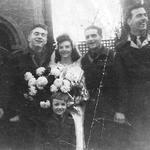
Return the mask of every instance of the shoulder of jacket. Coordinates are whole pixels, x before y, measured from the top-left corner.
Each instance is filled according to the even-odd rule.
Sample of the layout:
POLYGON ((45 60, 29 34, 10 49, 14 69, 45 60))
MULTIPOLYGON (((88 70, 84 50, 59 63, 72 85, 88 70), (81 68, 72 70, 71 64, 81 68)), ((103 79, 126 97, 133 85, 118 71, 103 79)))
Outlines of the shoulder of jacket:
POLYGON ((113 55, 112 56, 114 55, 114 50, 112 49, 106 49, 109 51, 109 55, 113 55))
POLYGON ((86 54, 85 52, 82 56, 82 59, 86 57, 88 53, 87 51, 86 54))
POLYGON ((13 51, 10 55, 10 58, 13 58, 11 59, 15 58, 20 57, 26 54, 25 53, 23 50, 15 50, 17 51, 13 51))
POLYGON ((119 43, 118 43, 115 48, 115 51, 118 52, 123 52, 128 50, 128 48, 126 48, 130 43, 130 41, 123 41, 119 43))
POLYGON ((86 53, 81 57, 81 64, 82 62, 82 61, 86 60, 88 58, 87 55, 88 57, 88 52, 86 53))

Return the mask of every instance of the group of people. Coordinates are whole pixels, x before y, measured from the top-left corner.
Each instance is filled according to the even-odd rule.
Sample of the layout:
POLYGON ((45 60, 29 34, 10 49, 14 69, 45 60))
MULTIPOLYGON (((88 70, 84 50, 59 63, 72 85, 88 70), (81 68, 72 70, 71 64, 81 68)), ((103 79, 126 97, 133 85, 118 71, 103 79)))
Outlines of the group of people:
MULTIPOLYGON (((94 25, 87 27, 84 32, 86 43, 88 47, 88 51, 83 57, 75 47, 72 40, 68 34, 59 35, 56 40, 57 44, 56 48, 52 54, 50 49, 46 47, 48 32, 46 25, 37 25, 32 28, 28 38, 28 48, 24 51, 13 52, 10 56, 7 57, 5 63, 1 67, 5 74, 1 74, 1 82, 8 79, 9 100, 5 101, 7 97, 2 99, 6 104, 0 106, 0 117, 2 124, 6 122, 7 126, 0 131, 5 131, 6 135, 1 134, 2 138, 0 146, 4 149, 6 145, 13 150, 73 150, 71 149, 81 150, 85 149, 92 150, 147 150, 150 148, 149 140, 150 141, 150 93, 150 36, 148 33, 148 18, 147 13, 143 5, 137 5, 129 8, 126 19, 126 24, 129 29, 128 36, 120 43, 115 47, 115 53, 102 45, 102 29, 94 25), (36 68, 43 67, 52 69, 60 64, 64 71, 79 68, 82 73, 80 77, 86 90, 86 98, 82 95, 74 97, 77 102, 84 98, 88 100, 69 107, 67 103, 71 97, 70 95, 59 91, 53 92, 50 96, 50 108, 45 109, 41 108, 39 103, 35 103, 34 98, 30 95, 26 94, 27 88, 24 78, 25 72, 35 72, 36 68)), ((2 86, 0 91, 4 90, 2 86)))

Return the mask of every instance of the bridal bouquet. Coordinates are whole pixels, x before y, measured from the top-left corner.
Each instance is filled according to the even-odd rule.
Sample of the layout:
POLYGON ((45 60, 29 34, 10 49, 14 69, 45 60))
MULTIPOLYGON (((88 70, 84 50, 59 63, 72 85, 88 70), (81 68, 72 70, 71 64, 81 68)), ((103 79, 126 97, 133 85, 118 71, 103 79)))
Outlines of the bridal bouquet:
POLYGON ((34 74, 30 72, 26 72, 24 76, 24 78, 27 82, 28 86, 27 94, 26 92, 24 95, 27 99, 34 100, 38 99, 39 103, 42 108, 46 108, 50 107, 50 98, 53 92, 55 92, 55 93, 59 91, 65 93, 67 93, 70 97, 70 101, 68 102, 68 106, 76 104, 78 104, 83 101, 86 101, 88 98, 88 93, 85 87, 84 83, 83 70, 78 66, 71 67, 69 68, 65 68, 63 65, 59 64, 51 68, 47 69, 43 67, 37 68, 34 74))
POLYGON ((55 78, 54 82, 51 86, 50 88, 51 92, 55 92, 60 91, 64 93, 67 93, 70 97, 71 99, 69 103, 68 101, 68 106, 72 105, 73 104, 78 104, 83 101, 86 101, 88 98, 88 93, 85 87, 84 82, 83 70, 78 66, 72 66, 65 68, 63 65, 59 64, 58 64, 51 69, 51 73, 50 74, 55 76, 55 78))
POLYGON ((24 74, 24 78, 27 82, 27 84, 28 88, 26 93, 24 93, 25 98, 29 100, 33 101, 35 100, 39 102, 41 107, 43 108, 47 108, 50 107, 50 99, 51 93, 49 89, 49 88, 53 82, 55 78, 53 77, 55 76, 50 75, 50 68, 47 69, 43 67, 40 67, 36 69, 35 72, 31 73, 32 72, 27 72, 24 74))

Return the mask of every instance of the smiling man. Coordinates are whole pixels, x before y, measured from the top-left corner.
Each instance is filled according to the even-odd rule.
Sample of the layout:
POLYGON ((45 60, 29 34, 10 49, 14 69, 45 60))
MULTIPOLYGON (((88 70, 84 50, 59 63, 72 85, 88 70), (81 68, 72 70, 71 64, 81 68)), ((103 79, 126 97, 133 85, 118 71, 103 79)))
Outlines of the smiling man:
POLYGON ((31 31, 28 37, 29 44, 29 48, 30 47, 33 49, 37 49, 39 52, 39 50, 41 51, 44 46, 47 42, 47 36, 48 32, 46 27, 39 25, 38 25, 34 26, 34 27, 31 31))
POLYGON ((117 52, 114 66, 116 74, 118 89, 117 95, 118 99, 118 111, 115 116, 115 120, 120 123, 124 123, 128 121, 132 127, 132 130, 130 130, 130 140, 132 144, 131 150, 148 150, 150 147, 150 142, 149 144, 150 138, 150 36, 147 29, 148 17, 145 9, 143 5, 135 5, 129 9, 127 15, 126 22, 130 30, 129 29, 128 39, 126 40, 117 47, 117 52))
POLYGON ((47 42, 47 38, 48 32, 47 27, 43 25, 37 25, 33 27, 28 37, 29 46, 29 50, 26 50, 30 53, 32 53, 33 62, 36 64, 34 65, 41 66, 44 60, 43 56, 44 57, 46 57, 45 49, 44 48, 46 47, 44 47, 47 42))
POLYGON ((102 29, 96 26, 93 25, 88 27, 85 30, 85 37, 87 45, 89 50, 88 51, 83 57, 81 61, 82 67, 84 71, 85 77, 85 82, 90 95, 90 99, 88 103, 86 104, 85 117, 85 140, 88 147, 86 148, 93 149, 99 149, 103 147, 103 148, 108 149, 107 144, 106 146, 107 141, 105 140, 104 139, 107 139, 109 144, 112 141, 110 137, 111 132, 108 137, 107 131, 111 128, 107 126, 105 130, 107 132, 103 132, 103 127, 102 122, 104 119, 106 124, 107 120, 113 120, 113 117, 114 113, 112 100, 114 92, 113 93, 114 88, 113 79, 113 71, 112 67, 113 61, 113 51, 109 50, 102 45, 102 29), (92 129, 93 130, 91 130, 91 126, 93 117, 95 117, 94 120, 94 125, 92 129), (98 96, 98 92, 100 87, 101 87, 101 93, 99 97, 96 96, 98 96), (95 113, 96 115, 94 116, 95 107, 97 107, 97 109, 95 113), (90 140, 89 142, 90 133, 90 129, 91 131, 92 131, 90 140), (101 138, 103 136, 103 141, 101 138))
POLYGON ((34 119, 33 121, 34 116, 38 116, 38 112, 41 110, 33 104, 33 101, 29 104, 24 96, 26 92, 26 86, 24 78, 24 74, 29 71, 30 72, 35 72, 36 68, 41 67, 47 67, 49 63, 50 59, 51 50, 46 47, 48 33, 47 26, 39 24, 33 27, 30 32, 28 38, 28 46, 25 51, 18 51, 14 52, 10 58, 10 68, 12 69, 11 74, 12 83, 11 90, 11 99, 9 103, 8 104, 8 114, 10 125, 14 123, 14 129, 9 130, 11 131, 10 141, 11 139, 12 143, 12 144, 11 148, 16 150, 19 149, 25 149, 29 150, 29 149, 33 150, 33 142, 34 136, 35 124, 34 119), (15 131, 17 135, 13 135, 14 130, 16 130, 15 131), (31 107, 28 106, 31 105, 31 107))

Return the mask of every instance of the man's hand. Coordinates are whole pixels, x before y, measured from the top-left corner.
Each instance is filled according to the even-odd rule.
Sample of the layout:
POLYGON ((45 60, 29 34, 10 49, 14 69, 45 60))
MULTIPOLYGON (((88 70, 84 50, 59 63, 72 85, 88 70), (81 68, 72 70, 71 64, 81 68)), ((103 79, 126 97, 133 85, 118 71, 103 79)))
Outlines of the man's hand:
POLYGON ((116 112, 114 117, 114 121, 118 123, 121 123, 122 124, 126 122, 126 119, 124 114, 122 113, 116 112))
POLYGON ((19 120, 19 116, 17 115, 14 117, 9 119, 10 122, 18 122, 19 120))
POLYGON ((3 108, 0 108, 0 119, 3 117, 4 113, 4 112, 3 108))

